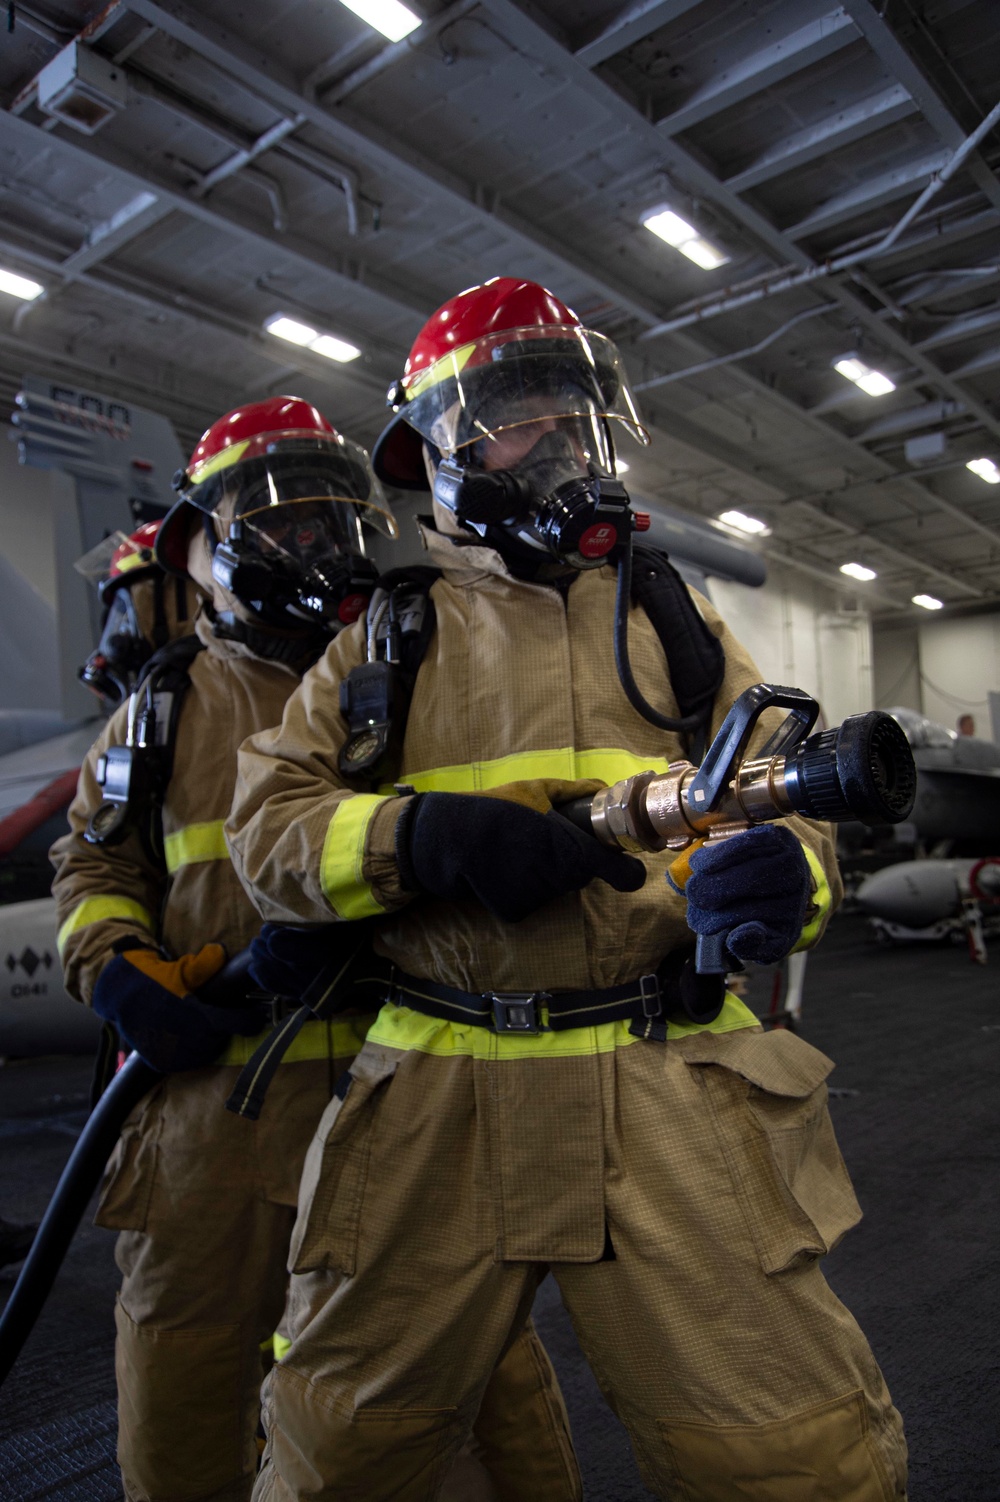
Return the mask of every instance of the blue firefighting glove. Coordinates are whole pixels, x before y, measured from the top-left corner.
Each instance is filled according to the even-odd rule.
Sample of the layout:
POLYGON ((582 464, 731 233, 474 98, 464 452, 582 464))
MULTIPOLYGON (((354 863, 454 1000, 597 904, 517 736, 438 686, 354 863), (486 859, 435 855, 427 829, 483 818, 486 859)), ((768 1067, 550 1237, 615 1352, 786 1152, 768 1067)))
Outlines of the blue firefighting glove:
POLYGON ((311 928, 265 923, 260 933, 250 944, 250 976, 258 987, 266 993, 294 1001, 299 1000, 324 968, 343 950, 347 956, 340 926, 332 924, 311 928))
POLYGON ((416 794, 397 822, 395 855, 404 887, 451 901, 475 899, 496 916, 507 922, 519 921, 554 899, 582 888, 597 877, 623 893, 637 891, 645 882, 646 870, 640 860, 604 846, 553 811, 546 813, 503 798, 445 793, 416 794))
POLYGON ((726 934, 726 947, 737 959, 762 964, 775 964, 793 948, 802 932, 812 887, 810 871, 798 839, 784 826, 764 824, 702 847, 690 857, 691 875, 685 886, 688 926, 699 935, 726 934))
POLYGON ((226 951, 221 944, 207 944, 198 952, 173 961, 165 960, 158 951, 137 942, 116 955, 100 972, 92 998, 93 1011, 114 1025, 123 1041, 155 1069, 167 1073, 207 1066, 215 1062, 233 1033, 248 1035, 260 1031, 265 1020, 260 1006, 220 1007, 201 1001, 195 993, 217 973, 226 961, 226 951))

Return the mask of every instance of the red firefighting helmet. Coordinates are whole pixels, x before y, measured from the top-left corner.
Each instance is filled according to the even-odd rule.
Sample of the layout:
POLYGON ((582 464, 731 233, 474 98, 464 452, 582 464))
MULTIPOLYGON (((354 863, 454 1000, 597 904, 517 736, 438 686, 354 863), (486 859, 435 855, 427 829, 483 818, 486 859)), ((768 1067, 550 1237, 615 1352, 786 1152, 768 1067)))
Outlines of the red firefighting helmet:
POLYGON ((306 503, 326 508, 327 530, 333 542, 346 551, 364 552, 360 524, 362 520, 394 538, 396 523, 364 449, 342 436, 313 405, 298 397, 280 396, 234 409, 211 425, 196 445, 187 468, 173 479, 180 498, 162 524, 156 550, 157 558, 168 571, 185 575, 192 513, 197 511, 215 518, 218 540, 225 539, 234 520, 244 523, 248 536, 264 535, 275 526, 285 527, 290 507, 306 503))
POLYGON ((538 283, 502 277, 465 291, 443 304, 424 326, 411 349, 402 378, 389 389, 389 404, 396 413, 377 441, 372 456, 375 473, 390 484, 409 489, 427 489, 421 450, 425 441, 448 457, 509 427, 546 418, 606 419, 625 426, 640 443, 650 441, 639 417, 618 350, 609 339, 585 327, 574 312, 538 283))

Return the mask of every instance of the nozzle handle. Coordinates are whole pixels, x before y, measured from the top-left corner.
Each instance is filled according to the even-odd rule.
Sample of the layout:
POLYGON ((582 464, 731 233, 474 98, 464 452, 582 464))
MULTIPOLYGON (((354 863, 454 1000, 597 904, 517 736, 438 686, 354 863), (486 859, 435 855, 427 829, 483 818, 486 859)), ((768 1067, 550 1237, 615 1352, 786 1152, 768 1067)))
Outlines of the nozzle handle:
POLYGON ((696 939, 695 960, 695 971, 701 975, 724 975, 743 969, 742 965, 729 953, 726 943, 728 935, 725 931, 714 934, 698 934, 696 939))
POLYGON ((819 706, 815 699, 798 689, 761 683, 746 689, 733 704, 686 793, 688 805, 697 813, 708 812, 714 808, 736 770, 760 715, 771 706, 790 710, 788 718, 768 748, 770 754, 788 751, 808 735, 818 718, 819 706))

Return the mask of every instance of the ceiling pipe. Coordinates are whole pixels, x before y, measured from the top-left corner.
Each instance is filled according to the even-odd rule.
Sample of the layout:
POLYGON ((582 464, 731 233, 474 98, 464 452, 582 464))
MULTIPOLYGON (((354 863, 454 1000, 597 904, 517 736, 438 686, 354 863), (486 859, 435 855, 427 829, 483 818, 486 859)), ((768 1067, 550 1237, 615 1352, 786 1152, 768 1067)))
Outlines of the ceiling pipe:
POLYGON ((921 194, 879 242, 865 250, 834 258, 802 270, 785 269, 763 284, 741 291, 737 289, 684 315, 658 323, 640 334, 637 339, 642 342, 701 323, 709 319, 793 289, 835 276, 856 266, 887 253, 917 216, 942 189, 980 142, 1000 120, 999 102, 958 148, 942 169, 934 175, 921 194))
POLYGON ((679 371, 672 372, 633 384, 633 391, 643 391, 656 388, 727 365, 759 353, 774 343, 794 326, 809 319, 836 311, 832 305, 825 303, 799 313, 757 343, 738 351, 716 357, 679 371))

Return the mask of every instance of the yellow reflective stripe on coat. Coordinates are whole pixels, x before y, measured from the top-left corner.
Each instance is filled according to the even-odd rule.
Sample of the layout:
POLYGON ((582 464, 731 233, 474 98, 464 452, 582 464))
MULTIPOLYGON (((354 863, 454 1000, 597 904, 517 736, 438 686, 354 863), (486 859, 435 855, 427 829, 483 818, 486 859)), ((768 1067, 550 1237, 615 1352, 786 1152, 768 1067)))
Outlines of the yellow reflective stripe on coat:
POLYGON ((183 866, 217 860, 229 860, 229 854, 224 835, 224 820, 216 820, 191 824, 169 834, 165 837, 164 848, 167 871, 172 875, 183 866))
POLYGON ((381 795, 355 794, 339 802, 328 826, 321 858, 320 883, 324 895, 338 917, 347 920, 357 919, 385 912, 362 875, 367 829, 376 811, 385 798, 381 795))
MULTIPOLYGON (((569 1057, 609 1053, 643 1040, 631 1033, 629 1021, 608 1022, 592 1026, 527 1036, 498 1034, 485 1027, 453 1023, 386 1002, 367 1035, 370 1042, 405 1051, 417 1051, 444 1057, 463 1055, 484 1060, 569 1057)), ((722 1033, 759 1026, 759 1020, 734 994, 727 991, 720 1017, 708 1025, 668 1022, 667 1040, 705 1031, 722 1033)))
POLYGON ((61 956, 66 943, 73 933, 86 926, 97 922, 113 920, 132 921, 152 933, 154 929, 154 923, 148 912, 135 900, 122 896, 109 896, 87 897, 78 905, 60 927, 57 939, 57 948, 61 956))
POLYGON ((832 894, 824 868, 819 858, 809 845, 803 842, 802 847, 814 884, 811 902, 814 913, 804 927, 798 941, 791 952, 795 953, 808 948, 817 941, 832 905, 832 894))
MULTIPOLYGON (((331 1058, 352 1058, 360 1051, 372 1020, 371 1014, 329 1022, 315 1021, 306 1023, 288 1047, 282 1059, 283 1064, 331 1058)), ((221 1065, 233 1065, 242 1066, 248 1063, 260 1045, 271 1035, 272 1029, 268 1027, 258 1034, 250 1036, 234 1035, 223 1053, 216 1062, 221 1065)))
POLYGON ((291 1340, 278 1332, 274 1332, 272 1339, 273 1358, 276 1363, 281 1360, 291 1348, 291 1340))
POLYGON ((577 750, 570 747, 515 753, 493 760, 453 765, 421 772, 406 771, 401 779, 419 791, 470 792, 498 787, 507 783, 542 778, 557 778, 562 780, 599 779, 610 785, 647 769, 663 773, 669 770, 668 761, 612 748, 577 750))

